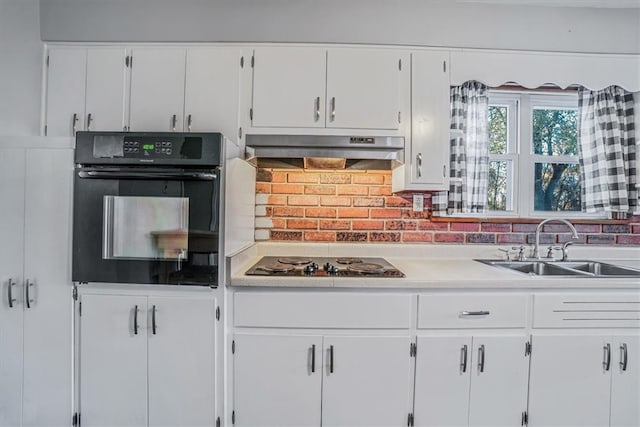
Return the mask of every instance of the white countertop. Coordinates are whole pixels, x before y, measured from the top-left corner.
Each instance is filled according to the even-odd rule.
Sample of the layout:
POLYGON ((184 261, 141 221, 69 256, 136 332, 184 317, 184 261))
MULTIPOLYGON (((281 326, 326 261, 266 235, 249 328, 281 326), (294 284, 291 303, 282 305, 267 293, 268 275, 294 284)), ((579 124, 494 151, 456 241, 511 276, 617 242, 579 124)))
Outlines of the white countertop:
MULTIPOLYGON (((270 243, 257 244, 229 258, 227 263, 230 273, 230 285, 234 287, 282 287, 305 288, 386 288, 465 289, 566 289, 570 288, 581 289, 599 288, 604 289, 640 289, 640 278, 561 277, 529 275, 480 263, 473 259, 502 259, 503 255, 495 245, 454 245, 330 244, 270 243), (381 277, 291 277, 245 276, 244 272, 266 255, 295 255, 332 257, 355 256, 383 257, 407 276, 403 278, 381 277)), ((576 246, 571 251, 572 259, 602 261, 636 268, 640 268, 640 247, 614 248, 610 247, 576 246)))

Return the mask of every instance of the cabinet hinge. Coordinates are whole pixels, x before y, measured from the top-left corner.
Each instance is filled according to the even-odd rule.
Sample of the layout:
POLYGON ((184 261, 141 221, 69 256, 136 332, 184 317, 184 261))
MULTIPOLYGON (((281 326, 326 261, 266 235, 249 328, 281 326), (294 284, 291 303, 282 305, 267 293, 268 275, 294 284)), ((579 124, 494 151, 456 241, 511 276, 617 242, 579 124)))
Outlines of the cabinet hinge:
POLYGON ((132 68, 133 64, 133 57, 131 54, 129 57, 129 67, 132 68))
POLYGON ((251 120, 253 120, 253 108, 250 108, 250 113, 249 111, 250 119, 251 120))
POLYGON ((401 113, 399 110, 398 115, 398 123, 401 123, 401 113))
POLYGON ((402 69, 402 61, 400 58, 399 61, 398 66, 400 72, 402 69))
POLYGON ((407 426, 412 427, 410 426, 414 426, 414 417, 413 413, 409 413, 408 415, 407 422, 407 426))
POLYGON ((73 288, 73 292, 72 294, 73 300, 77 301, 78 297, 78 292, 77 287, 75 284, 73 288))
POLYGON ((236 418, 235 414, 235 410, 233 410, 231 416, 231 420, 233 425, 235 425, 235 418, 236 418))
POLYGON ((527 426, 528 424, 528 413, 529 412, 526 411, 522 412, 521 421, 521 426, 527 426))
POLYGON ((217 417, 216 422, 216 427, 220 427, 221 426, 221 422, 220 417, 217 417))
POLYGON ((525 356, 530 356, 531 354, 532 349, 532 345, 530 341, 527 341, 525 345, 525 356))
POLYGON ((242 132, 242 127, 239 127, 238 134, 238 138, 240 139, 242 138, 243 130, 242 132))
POLYGON ((446 72, 447 70, 446 60, 444 61, 443 62, 443 72, 446 72))
POLYGON ((244 56, 241 56, 240 61, 240 67, 243 68, 244 66, 244 56))
POLYGON ((410 343, 410 357, 416 357, 417 353, 417 343, 410 343))
POLYGON ((235 340, 232 340, 232 354, 235 354, 235 340))
POLYGON ((256 56, 252 55, 251 60, 251 67, 254 68, 255 64, 255 57, 256 56))
POLYGON ((46 58, 46 66, 49 67, 50 62, 50 58, 48 54, 46 58))
POLYGON ((216 319, 218 322, 220 319, 220 308, 219 305, 216 309, 216 315, 215 313, 216 319))
POLYGON ((80 413, 77 412, 73 414, 72 421, 72 426, 79 427, 80 427, 80 413))

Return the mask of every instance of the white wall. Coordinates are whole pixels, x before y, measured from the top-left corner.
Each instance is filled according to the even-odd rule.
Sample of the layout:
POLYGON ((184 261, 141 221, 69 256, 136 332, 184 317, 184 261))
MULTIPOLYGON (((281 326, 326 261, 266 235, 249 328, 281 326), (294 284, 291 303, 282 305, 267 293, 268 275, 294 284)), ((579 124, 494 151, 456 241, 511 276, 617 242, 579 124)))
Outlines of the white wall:
POLYGON ((607 53, 640 53, 640 9, 576 8, 471 4, 448 0, 41 0, 41 29, 43 41, 197 41, 364 43, 393 44, 582 52, 607 53))
POLYGON ((43 45, 40 39, 39 6, 39 0, 0 0, 0 135, 23 136, 39 135, 40 115, 40 103, 43 45))

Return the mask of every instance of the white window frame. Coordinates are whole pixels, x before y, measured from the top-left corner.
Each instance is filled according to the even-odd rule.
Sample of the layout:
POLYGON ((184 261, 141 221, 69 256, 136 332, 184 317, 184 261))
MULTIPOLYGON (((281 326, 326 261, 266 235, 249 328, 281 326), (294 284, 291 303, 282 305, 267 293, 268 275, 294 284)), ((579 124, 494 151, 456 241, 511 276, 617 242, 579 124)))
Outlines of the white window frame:
POLYGON ((533 154, 533 132, 532 113, 535 107, 555 109, 578 109, 577 93, 572 93, 553 91, 522 91, 493 89, 488 92, 490 106, 507 106, 509 110, 507 136, 507 154, 489 154, 489 161, 504 161, 511 162, 512 184, 507 195, 507 211, 489 211, 478 214, 460 213, 452 216, 465 217, 498 218, 529 218, 536 219, 541 218, 558 217, 574 219, 609 219, 608 213, 586 213, 579 211, 534 211, 534 165, 539 162, 548 163, 579 163, 578 155, 568 155, 556 156, 533 154))

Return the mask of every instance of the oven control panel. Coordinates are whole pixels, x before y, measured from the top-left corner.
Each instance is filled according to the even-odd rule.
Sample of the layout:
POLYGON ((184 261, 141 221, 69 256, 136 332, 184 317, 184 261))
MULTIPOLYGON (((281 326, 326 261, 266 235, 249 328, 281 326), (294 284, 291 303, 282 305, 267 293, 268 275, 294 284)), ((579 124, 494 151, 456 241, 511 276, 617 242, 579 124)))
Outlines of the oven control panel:
POLYGON ((125 141, 123 143, 123 155, 126 157, 135 157, 140 156, 144 157, 155 156, 171 156, 174 151, 174 146, 172 141, 159 141, 149 142, 133 140, 134 141, 125 141))

